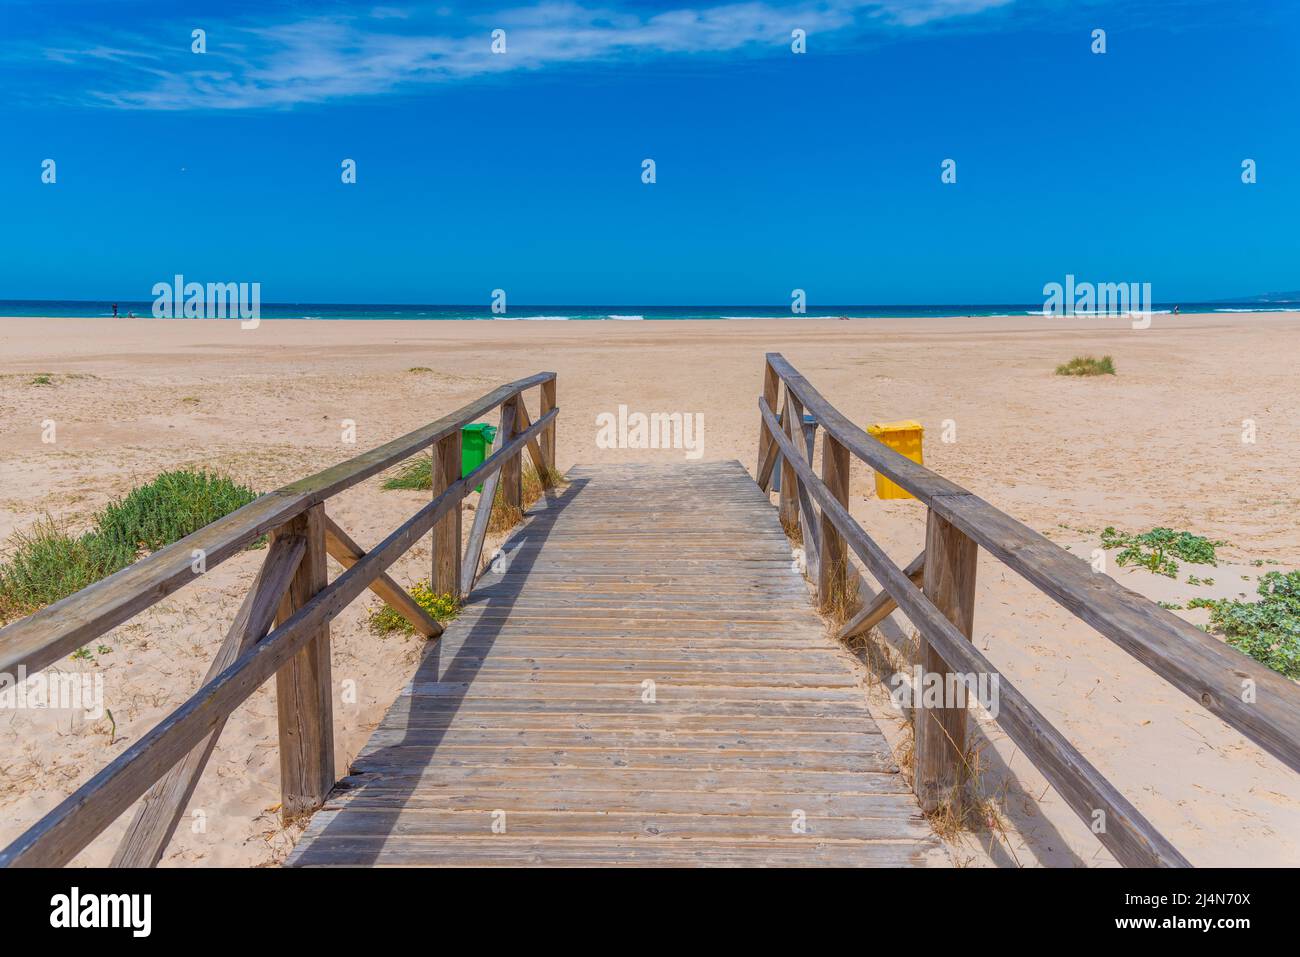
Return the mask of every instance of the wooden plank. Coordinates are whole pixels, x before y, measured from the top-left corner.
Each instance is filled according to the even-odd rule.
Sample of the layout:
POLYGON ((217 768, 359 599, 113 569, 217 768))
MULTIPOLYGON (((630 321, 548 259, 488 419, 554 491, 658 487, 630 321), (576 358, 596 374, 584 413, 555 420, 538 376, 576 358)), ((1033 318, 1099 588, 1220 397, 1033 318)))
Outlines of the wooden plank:
MULTIPOLYGON (((933 708, 926 706, 923 694, 913 703, 914 725, 914 786, 921 808, 929 813, 947 805, 958 812, 963 799, 962 790, 969 776, 966 761, 966 737, 967 709, 965 700, 933 708)), ((923 584, 923 594, 968 640, 972 637, 978 546, 931 510, 928 515, 923 584)), ((922 668, 923 681, 933 674, 949 688, 948 674, 953 671, 923 633, 917 638, 918 652, 916 662, 922 668)))
MULTIPOLYGON (((777 456, 776 446, 768 432, 765 424, 760 421, 759 430, 757 461, 755 471, 755 478, 758 485, 765 493, 770 490, 770 479, 777 456)), ((770 363, 765 363, 764 372, 763 397, 769 407, 776 409, 779 396, 780 382, 776 371, 770 363)))
MULTIPOLYGON (((432 536, 432 562, 431 587, 435 594, 442 595, 450 594, 458 601, 461 595, 461 524, 462 508, 458 503, 456 507, 450 508, 434 526, 432 536)), ((462 463, 462 432, 457 430, 435 443, 432 450, 431 474, 432 484, 432 497, 436 499, 460 478, 462 463)))
POLYGON ((568 693, 526 697, 472 696, 421 693, 408 687, 402 691, 392 709, 394 714, 402 712, 402 699, 409 698, 412 712, 431 715, 442 712, 472 715, 543 714, 620 715, 644 716, 650 719, 674 719, 679 716, 735 716, 749 714, 758 717, 856 717, 870 721, 870 714, 862 700, 782 699, 723 699, 712 696, 670 697, 650 703, 622 695, 615 698, 568 693))
POLYGON ((578 709, 542 712, 517 711, 504 713, 466 709, 436 711, 405 697, 389 709, 380 727, 420 729, 464 729, 518 733, 537 731, 624 731, 726 734, 744 735, 777 732, 794 738, 822 734, 866 734, 870 724, 864 723, 860 713, 852 712, 811 715, 700 714, 695 712, 591 713, 578 709))
MULTIPOLYGON (((792 470, 792 481, 798 506, 807 574, 810 581, 819 582, 821 577, 821 566, 820 521, 812 505, 812 501, 797 471, 792 470)), ((804 439, 802 450, 805 454, 803 460, 811 465, 813 461, 815 434, 815 425, 808 429, 803 422, 804 410, 797 397, 787 390, 787 397, 795 416, 788 436, 793 439, 798 435, 802 435, 804 439), (798 423, 798 431, 795 431, 794 423, 798 423)))
MULTIPOLYGON (((560 833, 568 837, 603 837, 614 831, 638 836, 632 840, 648 838, 694 840, 720 837, 740 841, 784 841, 792 838, 790 802, 774 813, 737 815, 659 812, 652 810, 603 813, 588 811, 523 811, 509 800, 506 821, 508 835, 548 838, 560 833)), ((334 809, 320 812, 320 828, 330 830, 332 837, 378 837, 389 835, 398 840, 412 837, 491 836, 495 807, 484 804, 473 810, 404 809, 393 810, 350 806, 346 814, 334 809)), ((837 817, 806 815, 803 838, 843 841, 924 840, 929 829, 918 814, 910 818, 857 816, 837 817)))
MULTIPOLYGON (((799 529, 799 515, 797 493, 797 480, 795 470, 780 457, 781 480, 778 501, 778 514, 783 526, 792 532, 799 529)), ((792 406, 792 397, 787 389, 785 403, 778 420, 787 436, 791 435, 795 428, 794 423, 798 418, 797 412, 792 406)))
MULTIPOLYGON (((275 673, 281 779, 281 816, 285 824, 321 805, 335 782, 332 695, 329 623, 323 620, 309 631, 301 648, 275 673)), ((276 624, 282 626, 329 584, 326 560, 324 506, 317 504, 282 527, 284 534, 304 539, 306 548, 276 614, 276 624)))
MULTIPOLYGON (((845 542, 836 525, 823 511, 820 517, 817 592, 819 600, 824 604, 836 601, 838 596, 845 596, 848 592, 848 562, 845 542)), ((828 431, 823 442, 821 486, 842 506, 847 506, 850 480, 848 450, 828 431)), ((782 447, 794 450, 793 460, 801 458, 792 437, 787 443, 782 443, 782 447)))
POLYGON ((356 837, 323 844, 312 844, 290 862, 298 866, 355 866, 359 860, 371 866, 519 867, 524 866, 569 867, 619 866, 706 867, 764 866, 771 867, 887 867, 918 866, 924 862, 925 848, 912 841, 828 842, 812 838, 800 844, 767 841, 722 843, 717 840, 606 841, 567 839, 503 841, 496 834, 483 838, 455 837, 397 841, 383 837, 356 837))
MULTIPOLYGON (((537 439, 531 439, 526 446, 535 469, 544 487, 548 487, 545 482, 546 468, 546 462, 537 439)), ((516 404, 517 414, 516 429, 525 431, 531 423, 525 404, 521 401, 516 404)))
MULTIPOLYGON (((842 627, 839 633, 839 639, 843 641, 867 633, 885 619, 897 608, 897 604, 884 588, 878 593, 868 599, 859 612, 842 627)), ((923 549, 903 570, 903 574, 919 588, 922 583, 925 554, 923 549)), ((866 591, 865 582, 861 590, 866 591)))
MULTIPOLYGON (((433 618, 394 580, 386 573, 382 573, 368 587, 393 610, 407 620, 418 633, 430 638, 436 638, 443 633, 443 626, 433 618)), ((345 570, 350 568, 366 555, 364 550, 336 523, 326 514, 325 519, 326 550, 345 570)))
MULTIPOLYGON (((350 778, 357 786, 336 790, 326 805, 326 810, 382 811, 390 814, 403 811, 457 814, 509 807, 513 813, 573 813, 594 812, 606 815, 655 813, 716 816, 728 822, 738 819, 737 833, 746 833, 749 816, 782 816, 788 822, 796 805, 811 818, 881 822, 900 838, 911 836, 921 842, 933 837, 911 793, 903 789, 868 793, 787 792, 650 790, 621 788, 581 790, 515 789, 477 785, 471 788, 453 786, 413 792, 366 786, 366 775, 350 778)), ((322 832, 332 831, 338 815, 326 819, 323 812, 313 819, 307 843, 322 832)), ((896 780, 896 776, 878 775, 873 780, 896 780)))
MULTIPOLYGON (((503 506, 507 508, 522 509, 522 480, 521 455, 516 453, 506 459, 500 470, 500 484, 503 506)), ((518 432, 520 399, 516 397, 502 403, 502 432, 503 442, 510 442, 518 432)))
MULTIPOLYGON (((530 772, 534 770, 571 769, 646 770, 661 774, 676 772, 694 773, 703 770, 756 770, 766 772, 792 771, 861 773, 886 772, 895 766, 892 758, 871 753, 861 754, 821 751, 749 752, 737 750, 622 748, 535 749, 521 746, 481 748, 443 746, 434 749, 426 744, 410 746, 386 745, 382 755, 360 754, 352 762, 353 773, 403 769, 417 763, 427 769, 462 768, 489 768, 530 772)), ((375 731, 375 739, 386 741, 393 732, 375 731)))
MULTIPOLYGON (((469 595, 478 576, 482 554, 501 476, 501 470, 496 470, 483 482, 461 569, 460 593, 463 597, 469 595)), ((507 430, 506 425, 508 412, 504 405, 500 411, 498 431, 504 443, 507 430)))
MULTIPOLYGON (((112 867, 154 867, 159 862, 195 789, 225 724, 223 719, 202 742, 195 747, 145 794, 112 859, 112 867)), ((248 648, 265 636, 306 551, 306 538, 287 532, 274 537, 259 573, 207 671, 204 682, 210 681, 233 663, 248 648)))
POLYGON ((834 771, 795 769, 739 768, 548 768, 427 765, 421 761, 350 776, 342 783, 349 788, 362 787, 388 791, 403 790, 412 793, 450 788, 515 789, 528 792, 540 791, 563 792, 620 790, 629 793, 640 791, 706 792, 743 794, 832 795, 862 795, 907 793, 899 774, 892 772, 834 771))
POLYGON ((739 754, 753 759, 754 754, 807 755, 816 753, 847 754, 859 759, 872 752, 888 755, 881 733, 812 731, 794 734, 781 730, 765 733, 708 730, 687 732, 668 726, 615 729, 571 729, 513 728, 477 729, 461 726, 449 735, 446 727, 414 728, 407 725, 396 727, 382 726, 376 730, 361 754, 376 759, 376 749, 384 749, 385 758, 395 754, 388 749, 412 747, 434 749, 444 758, 460 762, 467 750, 489 755, 500 751, 533 754, 586 750, 591 751, 641 751, 650 754, 686 751, 707 754, 739 754))
MULTIPOLYGON (((556 422, 553 420, 551 425, 541 433, 539 438, 543 461, 545 468, 543 472, 543 485, 549 488, 554 486, 553 478, 556 468, 556 422)), ((540 385, 540 395, 539 414, 544 415, 557 408, 557 379, 553 377, 540 385)))

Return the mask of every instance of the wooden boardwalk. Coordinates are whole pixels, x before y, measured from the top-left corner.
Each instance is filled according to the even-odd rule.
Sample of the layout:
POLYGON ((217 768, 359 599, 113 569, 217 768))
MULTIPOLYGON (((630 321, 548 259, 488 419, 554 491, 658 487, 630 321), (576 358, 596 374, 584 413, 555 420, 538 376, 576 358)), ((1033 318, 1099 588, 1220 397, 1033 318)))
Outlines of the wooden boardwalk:
POLYGON ((199 689, 0 852, 0 867, 63 867, 134 805, 135 811, 112 860, 116 867, 154 867, 164 857, 229 715, 272 678, 276 685, 282 821, 319 809, 288 863, 297 865, 944 864, 948 858, 918 812, 965 802, 967 709, 965 701, 915 701, 911 795, 903 784, 854 678, 855 664, 810 609, 809 594, 838 595, 853 587, 847 561, 856 559, 879 586, 837 638, 863 634, 896 608, 915 628, 925 682, 997 678, 995 723, 1118 863, 1137 867, 1186 867, 1189 860, 972 642, 979 558, 1014 573, 1264 751, 1300 773, 1300 691, 1294 683, 1120 584, 983 499, 882 444, 846 417, 779 353, 764 358, 754 479, 735 462, 578 468, 561 491, 555 488, 557 376, 544 370, 506 384, 403 436, 275 490, 61 601, 0 629, 0 674, 45 670, 197 579, 192 556, 203 553, 208 571, 269 533, 270 547, 199 689), (335 771, 331 622, 368 589, 431 641, 411 683, 341 783, 335 771), (326 512, 333 497, 420 454, 430 454, 431 499, 367 552, 326 512), (925 550, 899 567, 848 510, 853 460, 905 489, 926 507, 925 550), (482 482, 484 499, 518 508, 525 454, 547 487, 547 497, 509 540, 503 565, 470 588, 491 513, 477 510, 466 543, 462 523, 466 495, 482 482), (469 597, 463 615, 445 631, 386 572, 399 558, 431 534, 433 590, 469 597), (462 431, 499 409, 498 448, 468 475, 462 471, 462 431), (809 553, 808 581, 794 571, 782 523, 801 532, 809 553), (780 474, 779 522, 768 494, 780 474), (326 554, 346 568, 330 580, 326 554), (530 416, 525 397, 536 388, 536 416, 530 416))
POLYGON ((922 865, 946 860, 864 704, 849 655, 833 643, 811 605, 772 504, 738 462, 575 467, 562 491, 540 504, 504 549, 504 567, 483 577, 461 616, 427 652, 415 676, 311 823, 289 860, 290 865, 922 865))

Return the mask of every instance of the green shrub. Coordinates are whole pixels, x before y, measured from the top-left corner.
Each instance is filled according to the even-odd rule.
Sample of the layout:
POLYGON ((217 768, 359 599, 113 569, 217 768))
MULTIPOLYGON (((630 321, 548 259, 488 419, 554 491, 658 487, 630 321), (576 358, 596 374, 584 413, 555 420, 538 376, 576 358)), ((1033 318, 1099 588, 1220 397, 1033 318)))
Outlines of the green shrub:
POLYGON ((203 471, 176 471, 161 474, 151 482, 133 490, 121 500, 110 504, 98 518, 98 534, 111 542, 114 548, 130 549, 134 555, 144 551, 155 551, 186 536, 250 502, 257 497, 253 491, 223 476, 203 471))
POLYGON ((1187 532, 1158 527, 1137 536, 1117 531, 1112 525, 1102 530, 1101 541, 1102 547, 1107 549, 1122 548, 1115 561, 1120 566, 1139 565, 1154 573, 1173 578, 1177 576, 1179 566, 1170 555, 1192 564, 1217 565, 1216 548, 1227 545, 1226 541, 1213 541, 1187 532))
POLYGON ((0 565, 0 622, 22 617, 76 592, 130 565, 144 552, 154 551, 178 540, 255 499, 256 493, 214 473, 178 471, 163 474, 111 504, 95 517, 93 530, 74 538, 48 517, 40 520, 29 531, 14 534, 11 560, 0 565))
POLYGON ((1058 365, 1055 371, 1057 375, 1090 376, 1095 376, 1107 374, 1116 375, 1112 357, 1108 355, 1099 360, 1092 356, 1076 357, 1064 364, 1058 365))
POLYGON ((1286 574, 1272 570, 1262 575, 1256 590, 1263 600, 1255 602, 1243 602, 1238 600, 1193 598, 1188 604, 1189 608, 1203 607, 1210 610, 1211 627, 1224 636, 1227 642, 1268 667, 1291 679, 1300 679, 1300 571, 1292 571, 1286 574))
POLYGON ((130 560, 114 554, 92 534, 75 537, 69 535, 50 518, 40 519, 30 530, 17 532, 13 536, 13 556, 10 561, 0 566, 0 622, 24 617, 113 573, 130 560))
MULTIPOLYGON (((431 590, 428 579, 416 583, 410 592, 411 597, 435 620, 442 622, 455 618, 459 611, 459 606, 454 596, 450 594, 437 594, 431 590)), ((398 632, 413 635, 414 629, 410 622, 386 604, 372 610, 369 615, 369 624, 373 633, 382 636, 398 632)))

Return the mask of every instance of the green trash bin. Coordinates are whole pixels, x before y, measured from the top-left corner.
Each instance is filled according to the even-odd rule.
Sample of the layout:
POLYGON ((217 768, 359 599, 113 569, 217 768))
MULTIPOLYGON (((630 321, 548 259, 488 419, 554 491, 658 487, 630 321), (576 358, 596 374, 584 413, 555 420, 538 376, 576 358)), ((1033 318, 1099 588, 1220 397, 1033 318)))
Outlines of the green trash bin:
MULTIPOLYGON (((474 423, 462 427, 462 463, 461 478, 466 477, 484 462, 495 438, 497 427, 484 423, 474 423)), ((476 491, 482 492, 482 484, 476 487, 476 491)))

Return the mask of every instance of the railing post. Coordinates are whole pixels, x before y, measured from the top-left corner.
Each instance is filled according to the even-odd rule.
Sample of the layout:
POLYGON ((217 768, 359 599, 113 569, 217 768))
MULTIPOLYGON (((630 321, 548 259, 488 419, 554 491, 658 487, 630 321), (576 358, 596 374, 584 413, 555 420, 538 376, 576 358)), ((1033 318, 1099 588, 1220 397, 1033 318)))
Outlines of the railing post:
MULTIPOLYGON (((780 380, 775 369, 765 358, 764 367, 765 372, 764 379, 763 395, 767 405, 772 412, 776 413, 778 409, 777 405, 779 396, 780 380)), ((763 481, 762 470, 771 446, 774 441, 769 434, 765 424, 760 418, 758 449, 755 476, 759 479, 764 491, 768 491, 771 483, 763 481)))
MULTIPOLYGON (((915 708, 914 789, 923 810, 930 812, 946 805, 959 810, 965 779, 966 707, 925 708, 921 689, 916 689, 915 708)), ((972 637, 978 545, 962 532, 931 509, 928 513, 922 589, 925 595, 968 640, 972 637)), ((921 667, 923 681, 935 673, 941 681, 946 705, 957 703, 945 699, 956 683, 947 678, 951 668, 922 637, 918 637, 918 663, 921 667)))
MULTIPOLYGON (((780 463, 779 519, 788 532, 798 529, 800 524, 799 516, 798 478, 794 468, 783 454, 779 459, 780 463)), ((794 423, 801 419, 801 411, 797 401, 787 387, 784 407, 781 418, 782 427, 786 436, 797 442, 795 436, 799 434, 794 423)))
MULTIPOLYGON (((457 503, 435 524, 432 535, 432 563, 431 586, 435 595, 451 594, 458 600, 461 596, 461 504, 457 503)), ((459 428, 433 445, 431 469, 432 495, 435 499, 461 477, 462 434, 459 428)))
MULTIPOLYGON (((825 605, 848 595, 848 582, 847 550, 845 540, 823 509, 820 521, 818 576, 818 600, 825 605)), ((849 501, 850 458, 848 448, 827 431, 823 439, 821 479, 830 494, 847 509, 849 501)))
MULTIPOLYGON (((522 451, 515 453, 504 461, 501 467, 500 487, 502 492, 503 503, 506 508, 522 509, 522 474, 521 469, 522 451)), ((519 432, 518 415, 519 404, 523 399, 517 394, 503 403, 501 425, 503 445, 513 439, 519 432)))
MULTIPOLYGON (((335 782, 329 624, 323 622, 300 650, 276 672, 276 685, 281 775, 281 816, 285 823, 320 806, 335 782)), ((303 535, 307 548, 277 612, 276 625, 282 624, 328 584, 324 506, 318 503, 285 524, 275 534, 303 535)))
MULTIPOLYGON (((545 468, 552 474, 556 467, 556 421, 552 422, 539 436, 540 442, 540 447, 545 468)), ((557 406, 557 378, 552 378, 540 386, 540 394, 539 417, 544 416, 557 406)), ((544 485, 549 483, 550 478, 549 474, 542 477, 544 485)))

